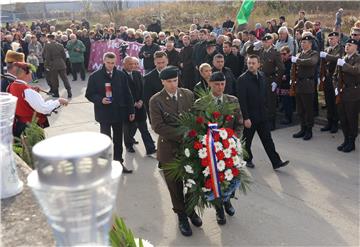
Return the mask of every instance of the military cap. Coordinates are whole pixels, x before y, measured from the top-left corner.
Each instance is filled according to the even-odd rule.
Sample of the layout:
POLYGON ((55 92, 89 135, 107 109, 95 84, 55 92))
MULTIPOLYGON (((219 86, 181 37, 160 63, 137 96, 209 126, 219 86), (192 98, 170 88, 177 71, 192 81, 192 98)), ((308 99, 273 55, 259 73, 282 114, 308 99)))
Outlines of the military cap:
POLYGON ((347 44, 352 44, 359 45, 359 42, 357 40, 353 39, 349 39, 346 43, 347 44))
POLYGON ((215 81, 224 81, 226 80, 225 76, 222 72, 218 71, 216 72, 215 72, 211 75, 210 80, 210 81, 214 82, 215 81))
POLYGON ((265 37, 262 38, 262 41, 265 41, 273 39, 273 36, 271 34, 267 34, 263 36, 265 37))
POLYGON ((330 37, 339 36, 339 32, 333 32, 329 33, 328 37, 330 37))
POLYGON ((25 62, 25 57, 24 53, 16 52, 17 51, 8 50, 5 56, 5 62, 8 63, 21 62, 25 62))
POLYGON ((214 41, 207 41, 206 44, 207 49, 209 47, 216 46, 216 42, 214 41))
POLYGON ((305 40, 312 41, 314 39, 313 36, 309 35, 307 35, 303 37, 302 36, 301 41, 305 40))
POLYGON ((173 66, 168 66, 162 70, 159 75, 159 78, 162 80, 166 80, 176 78, 178 75, 178 71, 177 67, 173 66))

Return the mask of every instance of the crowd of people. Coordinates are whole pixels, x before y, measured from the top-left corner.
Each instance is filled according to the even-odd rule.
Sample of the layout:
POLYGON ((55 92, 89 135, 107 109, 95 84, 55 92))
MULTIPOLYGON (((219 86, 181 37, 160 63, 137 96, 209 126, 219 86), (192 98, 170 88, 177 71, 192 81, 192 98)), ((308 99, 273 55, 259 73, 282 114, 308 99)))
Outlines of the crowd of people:
MULTIPOLYGON (((355 150, 355 141, 358 131, 358 118, 360 106, 360 21, 356 22, 349 35, 341 31, 343 9, 336 14, 336 22, 331 32, 326 35, 319 21, 308 21, 304 11, 300 11, 298 20, 292 25, 286 22, 286 16, 266 21, 265 26, 258 22, 253 29, 235 32, 235 24, 228 16, 223 24, 216 23, 212 26, 207 19, 202 26, 196 17, 188 30, 163 31, 157 18, 147 27, 141 23, 137 29, 124 26, 116 27, 115 22, 104 26, 97 23, 92 30, 88 21, 84 19, 80 22, 75 21, 63 32, 44 21, 33 22, 30 27, 21 22, 16 25, 8 24, 1 29, 2 47, 2 71, 7 70, 0 88, 23 98, 17 108, 18 123, 30 121, 28 115, 34 112, 45 114, 62 104, 66 106, 67 100, 59 97, 59 75, 68 93, 68 98, 72 98, 71 85, 66 76, 71 73, 75 82, 79 72, 81 80, 85 80, 91 49, 92 42, 117 39, 144 44, 136 57, 124 57, 122 71, 116 69, 116 55, 110 51, 104 54, 103 67, 89 75, 85 97, 94 104, 95 120, 100 123, 100 131, 114 139, 114 159, 123 163, 123 133, 126 150, 131 153, 135 152, 133 145, 138 142, 133 138, 138 128, 149 156, 156 153, 161 167, 172 161, 178 147, 179 138, 167 118, 189 110, 197 96, 195 92, 201 89, 209 90, 220 105, 224 98, 238 99, 242 120, 238 124, 244 126, 242 136, 247 154, 246 165, 253 169, 251 146, 253 135, 257 132, 275 170, 286 165, 290 162, 281 160, 269 131, 276 129, 277 110, 284 111, 283 125, 292 124, 295 107, 300 119, 300 130, 292 137, 310 141, 313 135, 314 117, 319 115, 318 90, 324 90, 328 124, 320 130, 337 133, 339 119, 345 140, 337 149, 346 153, 355 150), (26 83, 43 77, 44 76, 50 88, 49 94, 58 99, 46 102, 26 83), (155 133, 159 135, 157 151, 147 126, 147 117, 155 133), (38 69, 30 79, 30 64, 38 69), (145 73, 138 72, 141 63, 145 73), (25 107, 26 113, 20 110, 25 107)), ((180 231, 187 236, 192 234, 185 211, 182 187, 165 174, 175 211, 179 216, 180 231)), ((188 217, 195 226, 202 225, 201 218, 194 212, 188 217)), ((216 215, 219 225, 224 223, 223 207, 217 209, 216 215)), ((224 206, 227 213, 233 216, 235 208, 229 203, 224 206)), ((124 166, 124 173, 133 172, 124 166)))

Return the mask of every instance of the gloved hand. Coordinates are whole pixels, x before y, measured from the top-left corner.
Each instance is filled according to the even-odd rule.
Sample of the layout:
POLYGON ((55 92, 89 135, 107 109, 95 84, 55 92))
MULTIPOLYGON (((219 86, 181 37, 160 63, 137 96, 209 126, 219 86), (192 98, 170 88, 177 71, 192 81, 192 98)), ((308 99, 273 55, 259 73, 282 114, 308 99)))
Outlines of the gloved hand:
POLYGON ((320 54, 321 59, 322 58, 327 58, 325 57, 329 54, 328 53, 321 51, 320 54))
POLYGON ((277 83, 276 82, 272 82, 271 87, 272 85, 272 92, 274 92, 275 91, 277 87, 277 83))
POLYGON ((337 60, 337 65, 342 67, 345 63, 345 60, 340 58, 337 60))
POLYGON ((296 63, 298 59, 299 58, 295 56, 291 56, 291 61, 292 63, 296 63))

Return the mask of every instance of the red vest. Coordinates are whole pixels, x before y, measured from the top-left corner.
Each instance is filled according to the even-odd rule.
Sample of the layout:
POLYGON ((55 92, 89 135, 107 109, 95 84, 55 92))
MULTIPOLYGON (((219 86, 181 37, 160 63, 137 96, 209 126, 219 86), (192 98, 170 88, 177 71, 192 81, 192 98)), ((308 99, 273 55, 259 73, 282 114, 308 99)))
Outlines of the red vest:
POLYGON ((35 111, 29 104, 25 99, 24 90, 32 88, 28 85, 23 83, 19 83, 15 81, 14 82, 10 84, 7 91, 18 98, 16 107, 15 116, 17 120, 23 123, 27 123, 31 122, 34 114, 35 112, 38 120, 37 122, 39 126, 43 128, 49 126, 47 125, 48 123, 47 118, 44 114, 38 113, 36 113, 35 111))

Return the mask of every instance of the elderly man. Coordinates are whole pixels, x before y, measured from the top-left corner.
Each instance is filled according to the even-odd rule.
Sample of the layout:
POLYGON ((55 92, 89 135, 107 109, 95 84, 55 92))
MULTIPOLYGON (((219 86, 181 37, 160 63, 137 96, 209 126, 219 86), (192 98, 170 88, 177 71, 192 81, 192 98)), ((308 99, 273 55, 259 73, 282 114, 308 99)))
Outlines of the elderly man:
POLYGON ((154 54, 155 52, 160 50, 160 46, 154 43, 153 44, 153 40, 149 32, 148 34, 144 35, 144 41, 145 45, 141 48, 139 53, 138 56, 141 59, 143 59, 144 68, 145 70, 145 74, 149 73, 149 72, 155 68, 154 59, 154 54))
POLYGON ((137 69, 138 59, 134 57, 128 57, 130 56, 124 58, 123 65, 123 71, 127 77, 128 81, 128 84, 134 100, 135 114, 135 121, 132 122, 126 121, 124 127, 124 142, 128 152, 133 153, 135 152, 133 145, 135 143, 134 138, 137 129, 139 129, 146 150, 146 154, 149 155, 154 154, 156 151, 153 140, 148 130, 146 119, 146 112, 144 104, 143 83, 143 78, 141 74, 137 69))
MULTIPOLYGON (((233 129, 238 136, 242 135, 241 134, 242 124, 242 117, 240 111, 240 107, 238 99, 234 96, 230 95, 224 93, 225 89, 226 81, 225 75, 221 72, 214 72, 211 76, 209 80, 210 94, 216 104, 220 105, 224 103, 233 103, 236 107, 233 114, 235 118, 229 122, 225 123, 223 127, 229 128, 233 129)), ((226 220, 225 216, 224 209, 229 216, 233 216, 235 214, 235 210, 232 205, 229 198, 229 200, 220 203, 222 204, 215 207, 216 211, 216 217, 218 225, 222 225, 226 224, 226 220)), ((195 109, 197 104, 201 104, 202 100, 210 96, 205 96, 199 99, 195 103, 195 109)), ((233 197, 235 193, 231 196, 233 197)))
POLYGON ((16 73, 17 67, 13 66, 13 63, 18 62, 24 62, 25 57, 26 56, 22 53, 17 52, 10 50, 6 53, 4 61, 6 64, 7 69, 7 73, 4 74, 1 79, 1 90, 0 92, 6 92, 9 85, 11 83, 16 80, 16 73))
POLYGON ((159 168, 164 169, 163 171, 166 183, 169 190, 174 212, 178 215, 179 229, 184 236, 192 236, 192 231, 188 221, 188 216, 194 225, 198 227, 202 225, 202 221, 195 211, 188 215, 185 213, 185 199, 183 189, 183 182, 174 179, 166 168, 175 158, 183 139, 182 135, 178 135, 176 117, 183 113, 191 110, 194 99, 194 95, 190 90, 178 87, 178 71, 176 67, 167 67, 160 72, 160 78, 164 88, 151 97, 150 102, 150 115, 152 120, 151 125, 153 129, 159 136, 157 146, 157 159, 159 162, 159 168))
POLYGON ((165 51, 167 55, 168 59, 168 65, 170 65, 178 67, 180 63, 180 61, 179 52, 175 49, 174 44, 175 46, 175 38, 172 36, 171 36, 166 39, 165 49, 166 47, 165 51))
POLYGON ((82 41, 78 40, 76 35, 75 34, 71 34, 70 36, 70 40, 68 42, 66 46, 66 48, 68 51, 69 55, 69 59, 71 63, 71 68, 73 78, 73 82, 77 80, 77 73, 80 72, 81 80, 84 82, 85 78, 84 55, 86 48, 82 41))
POLYGON ((285 46, 289 47, 291 54, 295 55, 297 53, 298 49, 298 45, 296 41, 289 33, 287 27, 283 26, 281 26, 278 30, 279 38, 276 43, 275 45, 275 49, 279 52, 281 48, 285 46))
MULTIPOLYGON (((124 161, 122 155, 123 149, 122 143, 123 135, 123 123, 126 121, 134 122, 135 116, 134 101, 130 91, 125 73, 116 69, 116 55, 111 52, 104 53, 104 55, 102 68, 91 74, 89 78, 85 96, 88 100, 94 103, 95 119, 100 125, 100 132, 109 136, 110 138, 113 137, 114 148, 113 159, 119 161, 122 165, 124 161)), ((123 164, 123 173, 130 173, 133 171, 128 169, 123 164)))

